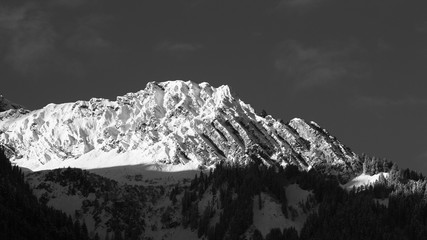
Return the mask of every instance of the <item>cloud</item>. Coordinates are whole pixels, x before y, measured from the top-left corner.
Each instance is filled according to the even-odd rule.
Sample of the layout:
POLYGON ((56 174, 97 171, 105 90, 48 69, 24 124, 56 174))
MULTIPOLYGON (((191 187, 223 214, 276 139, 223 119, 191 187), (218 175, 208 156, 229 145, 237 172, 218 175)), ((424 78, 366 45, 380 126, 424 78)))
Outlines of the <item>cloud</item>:
POLYGON ((203 46, 202 44, 194 43, 178 43, 180 42, 174 43, 169 41, 165 41, 157 45, 156 49, 159 51, 165 52, 176 53, 185 53, 194 52, 198 50, 203 48, 203 46))
POLYGON ((294 40, 289 40, 281 43, 277 48, 275 54, 276 56, 274 66, 278 72, 281 80, 289 84, 293 89, 298 91, 307 88, 322 86, 338 82, 366 77, 370 72, 364 63, 360 59, 363 55, 363 51, 356 42, 334 43, 325 44, 318 46, 306 46, 294 40))
POLYGON ((5 52, 3 60, 12 66, 16 70, 25 73, 36 71, 44 66, 48 61, 55 47, 56 35, 50 23, 47 15, 40 9, 36 5, 28 4, 21 7, 15 8, 10 8, 2 7, 0 10, 0 29, 4 34, 3 40, 5 48, 1 50, 5 52))
POLYGON ((83 14, 79 14, 78 17, 71 18, 64 22, 62 19, 58 20, 61 11, 77 11, 73 9, 64 9, 58 5, 68 2, 71 4, 84 4, 93 2, 96 0, 80 1, 74 2, 64 0, 60 2, 48 1, 50 2, 36 2, 26 3, 12 7, 6 5, 0 6, 0 54, 0 59, 19 74, 26 75, 41 75, 47 73, 59 72, 79 76, 83 73, 76 73, 76 68, 80 71, 90 55, 105 49, 111 48, 113 44, 109 40, 102 36, 102 29, 107 26, 110 19, 108 16, 90 12, 83 14), (70 54, 70 50, 85 54, 74 55, 70 54), (78 56, 84 56, 81 60, 78 56))
POLYGON ((53 5, 68 7, 69 7, 73 8, 82 6, 88 4, 93 3, 99 1, 97 0, 52 0, 51 3, 53 5))
POLYGON ((421 106, 427 106, 427 99, 421 99, 413 97, 409 97, 397 99, 393 99, 384 97, 359 96, 354 102, 355 105, 361 107, 383 107, 381 108, 390 107, 400 107, 421 106))
POLYGON ((425 152, 420 152, 414 156, 411 162, 414 162, 411 164, 414 164, 413 167, 419 170, 421 170, 425 173, 427 169, 427 151, 423 151, 425 152))
POLYGON ((278 2, 278 7, 306 7, 316 5, 326 0, 282 0, 278 2))
POLYGON ((201 44, 197 43, 177 42, 165 41, 160 43, 155 46, 154 51, 155 51, 160 54, 161 57, 166 57, 173 60, 178 61, 186 60, 193 56, 200 50, 204 48, 205 47, 201 44))
POLYGON ((91 52, 99 50, 104 50, 108 48, 112 47, 112 43, 107 39, 103 37, 100 31, 101 28, 106 25, 110 18, 106 16, 102 15, 91 15, 79 19, 78 23, 71 34, 67 39, 66 46, 74 50, 87 52, 91 52))
POLYGON ((327 0, 279 0, 274 8, 273 13, 280 14, 284 12, 286 13, 285 15, 297 16, 300 15, 305 15, 322 6, 327 0))
POLYGON ((425 21, 421 23, 416 26, 416 31, 419 33, 423 34, 427 34, 427 21, 425 21))
POLYGON ((421 160, 425 167, 427 164, 427 151, 425 152, 424 152, 420 154, 416 157, 417 160, 421 160))

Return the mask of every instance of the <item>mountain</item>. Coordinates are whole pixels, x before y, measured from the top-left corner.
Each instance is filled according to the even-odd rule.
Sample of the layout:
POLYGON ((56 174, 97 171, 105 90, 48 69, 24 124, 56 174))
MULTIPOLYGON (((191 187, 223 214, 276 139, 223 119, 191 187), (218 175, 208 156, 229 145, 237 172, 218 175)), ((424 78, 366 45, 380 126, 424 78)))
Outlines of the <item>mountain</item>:
POLYGON ((96 98, 90 100, 56 105, 50 104, 40 110, 10 109, 0 113, 0 219, 7 219, 0 226, 3 239, 34 239, 32 234, 41 238, 74 239, 122 239, 130 240, 179 239, 264 239, 268 240, 283 239, 301 240, 318 239, 427 239, 427 178, 411 170, 399 169, 397 165, 387 160, 356 154, 317 124, 296 118, 285 123, 264 113, 258 114, 252 107, 241 100, 226 86, 215 88, 206 83, 170 81, 160 83, 150 82, 144 90, 119 97, 114 101, 96 98), (19 219, 27 219, 20 232, 19 219), (22 171, 23 167, 33 170, 25 172, 25 180, 22 171), (64 214, 52 209, 60 210, 68 214, 68 219, 64 214), (35 229, 47 229, 41 233, 35 229))
POLYGON ((8 149, 14 163, 32 170, 52 169, 71 166, 79 168, 90 169, 129 165, 146 164, 165 171, 187 170, 208 168, 221 161, 243 163, 258 161, 270 165, 278 164, 285 166, 292 163, 303 169, 309 169, 313 167, 326 168, 332 173, 347 173, 351 176, 359 167, 356 154, 315 123, 296 118, 286 123, 277 120, 270 116, 259 116, 252 107, 235 96, 228 86, 213 87, 207 83, 184 82, 185 81, 149 82, 144 90, 119 97, 114 101, 99 98, 56 105, 51 103, 42 109, 18 114, 16 110, 10 110, 7 116, 0 116, 0 143, 8 149))
POLYGON ((12 109, 19 109, 24 107, 20 105, 12 102, 5 98, 4 97, 4 96, 0 94, 0 112, 3 112, 12 109))

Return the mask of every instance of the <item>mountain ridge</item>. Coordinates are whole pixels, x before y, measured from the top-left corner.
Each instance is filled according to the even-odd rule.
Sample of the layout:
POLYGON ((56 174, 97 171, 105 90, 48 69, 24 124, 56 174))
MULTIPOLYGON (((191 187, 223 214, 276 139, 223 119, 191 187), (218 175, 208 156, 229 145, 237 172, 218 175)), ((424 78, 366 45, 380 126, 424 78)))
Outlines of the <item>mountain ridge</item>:
POLYGON ((352 172, 357 166, 357 155, 314 122, 307 122, 296 117, 285 124, 269 116, 259 116, 252 107, 241 100, 225 85, 216 88, 207 83, 176 80, 164 82, 149 82, 144 90, 119 96, 115 101, 99 98, 93 98, 88 101, 78 101, 74 103, 50 104, 41 109, 29 112, 21 112, 12 109, 0 115, 0 143, 8 148, 14 163, 35 170, 51 169, 70 166, 89 169, 121 165, 148 164, 155 164, 162 167, 167 166, 166 171, 171 171, 209 167, 221 161, 230 161, 241 163, 252 161, 260 161, 268 165, 275 164, 285 165, 294 164, 305 170, 325 162, 332 172, 352 172))
POLYGON ((2 112, 13 109, 17 109, 24 108, 23 106, 12 102, 4 97, 1 93, 0 95, 0 112, 2 112))
POLYGON ((188 81, 169 81, 165 82, 150 82, 144 90, 120 96, 114 101, 99 98, 62 104, 50 104, 40 110, 11 109, 0 113, 0 150, 5 149, 15 165, 33 170, 25 173, 25 178, 35 196, 42 205, 63 211, 71 217, 69 221, 82 228, 93 239, 296 239, 339 239, 346 234, 344 238, 370 239, 425 239, 426 203, 425 198, 427 181, 424 176, 408 169, 399 169, 395 163, 355 153, 315 122, 295 118, 286 123, 263 113, 259 114, 236 96, 227 85, 215 88, 206 83, 199 84, 188 81), (412 232, 420 232, 416 238, 412 232))

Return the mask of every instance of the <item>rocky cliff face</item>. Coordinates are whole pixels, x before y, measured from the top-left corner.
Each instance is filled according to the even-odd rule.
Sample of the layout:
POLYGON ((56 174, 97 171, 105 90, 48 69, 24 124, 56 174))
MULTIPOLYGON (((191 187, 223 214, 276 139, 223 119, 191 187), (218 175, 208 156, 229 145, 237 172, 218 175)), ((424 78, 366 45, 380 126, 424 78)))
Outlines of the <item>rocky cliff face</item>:
POLYGON ((259 161, 268 164, 295 164, 304 169, 308 169, 327 163, 327 168, 340 171, 355 168, 357 155, 315 123, 296 118, 287 123, 283 123, 269 116, 263 117, 257 115, 253 108, 234 96, 228 86, 213 87, 207 83, 196 84, 190 81, 169 81, 159 83, 149 82, 144 90, 134 93, 129 93, 112 101, 106 99, 94 98, 88 101, 81 101, 56 105, 50 104, 42 109, 27 113, 11 110, 0 115, 0 141, 11 153, 16 164, 35 170, 50 169, 69 166, 89 169, 113 166, 147 163, 155 164, 164 170, 185 169, 211 166, 220 161, 228 161, 242 163, 250 161, 259 161))

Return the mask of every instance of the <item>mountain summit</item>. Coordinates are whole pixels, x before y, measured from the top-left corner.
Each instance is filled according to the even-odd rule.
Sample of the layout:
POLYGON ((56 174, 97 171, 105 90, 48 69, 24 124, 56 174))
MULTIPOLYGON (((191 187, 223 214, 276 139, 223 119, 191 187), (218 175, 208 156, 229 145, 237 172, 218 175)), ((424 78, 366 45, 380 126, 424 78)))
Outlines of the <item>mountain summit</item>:
POLYGON ((236 97, 228 86, 213 87, 207 83, 198 83, 177 80, 164 82, 149 82, 144 90, 118 97, 115 101, 99 98, 93 98, 88 101, 78 101, 74 103, 50 104, 42 109, 20 114, 9 113, 7 117, 0 117, 0 140, 12 157, 14 163, 34 170, 51 169, 69 166, 88 169, 125 165, 152 164, 157 170, 170 171, 210 167, 221 161, 244 163, 251 161, 258 161, 268 165, 275 164, 285 165, 294 164, 305 170, 314 167, 327 168, 331 171, 349 172, 358 167, 357 155, 314 122, 309 122, 296 118, 284 123, 269 116, 259 116, 253 108, 236 97))
POLYGON ((0 112, 3 112, 12 109, 17 109, 24 108, 21 105, 14 103, 5 98, 4 96, 0 94, 0 112))

